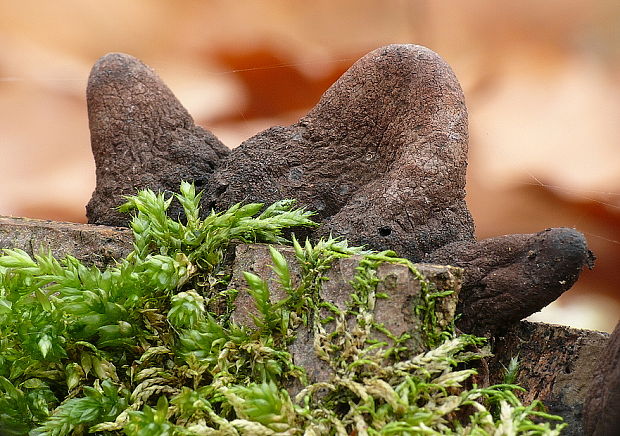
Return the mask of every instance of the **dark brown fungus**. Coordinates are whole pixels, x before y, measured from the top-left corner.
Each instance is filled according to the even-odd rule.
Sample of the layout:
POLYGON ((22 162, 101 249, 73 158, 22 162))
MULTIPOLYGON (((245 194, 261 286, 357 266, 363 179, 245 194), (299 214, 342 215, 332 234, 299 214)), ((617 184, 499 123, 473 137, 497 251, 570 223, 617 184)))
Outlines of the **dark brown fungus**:
POLYGON ((287 198, 296 198, 300 205, 317 212, 316 219, 322 224, 308 236, 314 238, 331 234, 377 250, 390 249, 414 261, 446 263, 465 268, 465 283, 460 295, 461 329, 492 334, 547 305, 575 283, 583 266, 591 266, 593 259, 582 234, 572 229, 551 229, 532 235, 508 235, 476 242, 473 221, 465 202, 465 179, 468 141, 467 113, 461 88, 451 68, 434 52, 418 45, 391 45, 377 49, 360 59, 331 86, 312 110, 292 126, 275 126, 252 137, 230 153, 212 134, 195 125, 190 115, 152 70, 130 55, 108 54, 94 65, 88 84, 88 107, 92 145, 97 171, 97 187, 87 207, 89 223, 127 225, 129 219, 114 210, 126 196, 141 188, 175 191, 181 180, 194 181, 205 190, 203 210, 222 210, 238 202, 273 202, 287 198))

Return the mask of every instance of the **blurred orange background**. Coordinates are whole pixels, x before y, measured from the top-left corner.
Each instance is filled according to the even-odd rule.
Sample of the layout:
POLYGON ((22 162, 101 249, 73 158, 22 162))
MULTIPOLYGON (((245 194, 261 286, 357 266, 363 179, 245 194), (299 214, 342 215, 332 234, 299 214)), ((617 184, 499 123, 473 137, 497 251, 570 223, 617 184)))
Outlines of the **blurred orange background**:
POLYGON ((468 174, 468 203, 476 221, 478 238, 510 233, 536 232, 548 227, 571 226, 585 233, 598 260, 594 271, 586 271, 575 287, 534 318, 582 327, 611 331, 620 317, 620 114, 620 2, 613 0, 495 2, 491 1, 445 2, 402 0, 313 0, 232 1, 96 0, 16 1, 2 0, 0 10, 0 215, 8 215, 85 222, 85 206, 95 186, 94 165, 90 151, 85 89, 90 67, 104 53, 120 51, 136 56, 155 69, 202 126, 209 129, 231 148, 268 126, 293 123, 319 100, 320 96, 359 56, 388 43, 415 43, 429 47, 446 58, 463 85, 470 115, 470 156, 468 174))

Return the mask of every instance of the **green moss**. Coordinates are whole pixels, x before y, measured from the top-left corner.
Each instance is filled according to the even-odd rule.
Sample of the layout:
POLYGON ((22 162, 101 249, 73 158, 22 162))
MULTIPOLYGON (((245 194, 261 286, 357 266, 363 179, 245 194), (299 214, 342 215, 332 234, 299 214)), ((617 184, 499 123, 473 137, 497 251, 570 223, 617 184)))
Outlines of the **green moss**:
POLYGON ((270 289, 262 278, 246 272, 249 291, 258 309, 253 330, 230 322, 236 291, 227 289, 229 273, 226 263, 227 247, 234 242, 287 242, 281 234, 284 228, 313 225, 310 213, 293 207, 293 201, 281 201, 264 209, 262 204, 238 205, 223 213, 212 213, 202 220, 198 206, 201 195, 185 182, 176 198, 185 210, 186 221, 173 220, 165 214, 172 199, 146 190, 129 199, 123 209, 136 213, 131 225, 136 239, 133 253, 105 270, 85 266, 72 256, 58 261, 46 252, 33 257, 20 250, 5 250, 0 259, 0 426, 3 434, 63 435, 96 432, 142 435, 379 434, 497 434, 511 427, 515 434, 557 435, 562 425, 554 425, 539 403, 523 406, 514 394, 516 386, 506 385, 479 388, 470 384, 482 339, 467 335, 456 335, 453 328, 440 325, 435 314, 436 302, 448 293, 435 291, 408 260, 396 258, 392 252, 369 253, 332 238, 313 243, 291 240, 302 272, 298 285, 294 285, 285 257, 271 247, 272 266, 287 297, 272 303, 270 289), (388 296, 377 294, 377 268, 384 262, 405 264, 420 281, 423 296, 414 311, 422 323, 421 332, 431 351, 415 355, 408 345, 409 335, 396 336, 373 319, 375 301, 388 296), (351 283, 354 291, 345 311, 321 300, 319 292, 334 259, 365 254, 351 283), (293 364, 288 348, 300 326, 313 329, 316 354, 332 368, 333 376, 324 382, 309 384, 304 369, 293 364), (295 380, 303 388, 293 399, 284 388, 295 380), (377 333, 388 339, 379 342, 377 333))

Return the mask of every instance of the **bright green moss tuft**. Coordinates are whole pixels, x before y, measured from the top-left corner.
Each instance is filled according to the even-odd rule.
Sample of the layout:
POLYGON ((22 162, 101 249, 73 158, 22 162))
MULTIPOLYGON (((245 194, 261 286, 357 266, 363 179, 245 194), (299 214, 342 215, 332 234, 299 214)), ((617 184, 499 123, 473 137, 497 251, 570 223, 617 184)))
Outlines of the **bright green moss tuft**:
POLYGON ((245 277, 258 310, 253 331, 230 322, 236 291, 227 289, 228 277, 225 258, 228 246, 235 242, 287 243, 282 232, 289 227, 312 226, 311 213, 294 207, 294 201, 284 200, 264 209, 262 204, 236 205, 227 211, 200 218, 199 196, 192 185, 184 182, 175 198, 184 206, 185 221, 171 220, 165 213, 172 199, 146 190, 130 198, 120 209, 136 213, 131 224, 135 239, 133 252, 106 270, 86 266, 71 256, 59 261, 46 252, 32 257, 20 250, 5 250, 0 259, 0 427, 3 435, 62 435, 92 432, 123 433, 130 435, 337 435, 504 434, 555 435, 563 427, 537 403, 525 407, 514 394, 517 386, 504 385, 479 388, 470 384, 482 339, 438 327, 433 304, 445 294, 435 292, 408 261, 388 253, 369 253, 332 238, 302 245, 293 238, 292 243, 303 273, 299 284, 294 287, 285 257, 271 247, 272 266, 287 297, 272 303, 269 288, 262 278, 246 272, 245 277), (407 352, 407 337, 396 337, 373 320, 373 307, 378 295, 376 269, 383 262, 405 263, 423 284, 423 302, 415 309, 423 324, 422 333, 431 350, 414 356, 407 352), (333 260, 356 254, 365 255, 353 280, 354 293, 346 313, 320 300, 318 291, 333 260), (335 371, 331 380, 308 385, 304 370, 294 365, 287 347, 302 323, 314 329, 316 353, 335 371), (293 399, 283 387, 283 381, 297 379, 304 389, 293 399), (389 348, 370 339, 372 331, 380 331, 393 341, 389 348), (344 323, 347 316, 355 319, 353 327, 344 323))

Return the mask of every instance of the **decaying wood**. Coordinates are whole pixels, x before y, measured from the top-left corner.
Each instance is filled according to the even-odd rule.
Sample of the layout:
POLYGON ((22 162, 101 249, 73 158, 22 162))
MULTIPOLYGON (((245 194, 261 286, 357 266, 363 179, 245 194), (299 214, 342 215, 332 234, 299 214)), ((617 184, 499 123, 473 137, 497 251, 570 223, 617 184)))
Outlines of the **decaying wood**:
POLYGON ((610 436, 620 434, 620 322, 619 322, 598 359, 599 367, 594 379, 589 388, 589 392, 585 406, 585 434, 589 436, 610 436))
POLYGON ((49 221, 25 218, 7 217, 0 216, 0 249, 19 248, 30 254, 50 250, 55 257, 63 257, 67 255, 71 255, 85 262, 100 266, 108 264, 127 255, 132 248, 132 232, 125 228, 49 221))
MULTIPOLYGON (((415 313, 414 307, 422 303, 421 283, 407 266, 400 264, 382 263, 377 270, 377 276, 381 281, 377 288, 377 293, 385 293, 389 298, 377 299, 373 312, 375 322, 382 325, 397 337, 408 332, 412 337, 404 344, 415 354, 427 351, 420 329, 422 321, 415 313)), ((233 316, 233 321, 251 328, 255 326, 251 317, 257 312, 242 275, 244 271, 252 272, 267 280, 271 293, 272 303, 284 298, 288 295, 283 291, 271 266, 272 262, 267 245, 261 244, 244 245, 237 246, 230 287, 240 291, 235 301, 236 306, 233 316)), ((416 264, 416 268, 437 291, 454 290, 453 294, 440 300, 435 311, 439 322, 444 328, 454 319, 462 278, 462 269, 456 267, 424 264, 416 264)), ((350 282, 355 275, 362 256, 354 256, 344 259, 337 259, 326 273, 326 279, 319 293, 320 299, 335 306, 345 313, 355 291, 350 282)), ((314 336, 311 323, 307 326, 300 325, 296 332, 296 338, 290 348, 294 364, 301 366, 307 371, 309 383, 327 382, 332 372, 328 365, 314 353, 314 336)), ((279 251, 284 255, 291 270, 291 278, 294 285, 298 285, 301 278, 300 266, 291 247, 280 247, 279 251)), ((370 338, 387 343, 386 347, 393 345, 393 341, 375 330, 370 338)), ((324 326, 329 334, 334 329, 333 321, 324 326)), ((354 317, 348 315, 347 322, 351 326, 354 317)))
POLYGON ((528 403, 536 399, 542 400, 550 412, 562 416, 569 425, 562 435, 581 436, 585 434, 583 427, 584 404, 589 392, 590 385, 599 372, 602 364, 602 358, 609 339, 609 334, 600 332, 578 329, 562 326, 522 321, 509 329, 503 337, 494 338, 493 353, 497 356, 489 362, 492 383, 501 383, 503 379, 504 369, 512 357, 518 357, 520 362, 517 383, 528 391, 521 396, 523 400, 528 403))
MULTIPOLYGON (((539 399, 544 401, 550 412, 563 416, 570 425, 563 435, 585 435, 582 423, 585 403, 593 380, 600 379, 599 375, 605 366, 612 378, 618 373, 617 338, 614 347, 606 333, 575 329, 567 327, 521 321, 508 328, 503 336, 492 338, 494 357, 489 361, 490 383, 501 383, 504 371, 511 357, 518 356, 520 364, 517 382, 528 391, 522 396, 525 401, 539 399)), ((133 247, 129 230, 111 227, 46 221, 18 218, 0 217, 0 248, 20 248, 32 254, 40 248, 51 249, 56 256, 71 254, 83 261, 101 266, 124 256, 133 247)), ((233 271, 235 285, 242 286, 240 275, 243 270, 252 271, 272 281, 271 261, 264 245, 241 245, 236 248, 236 261, 233 271)), ((328 286, 323 291, 325 297, 336 301, 345 297, 356 265, 356 259, 346 259, 334 265, 328 286)), ((420 285, 400 265, 387 265, 379 274, 386 279, 382 286, 393 288, 387 293, 406 294, 408 288, 414 292, 420 285)), ((448 267, 420 265, 420 270, 440 287, 458 286, 458 269, 448 267)), ((390 316, 396 312, 402 314, 402 302, 394 299, 394 305, 380 309, 386 317, 385 321, 398 324, 403 317, 390 316)), ((600 385, 605 392, 605 405, 613 412, 613 399, 618 396, 617 384, 600 385)), ((300 360, 307 349, 301 346, 297 353, 300 360)), ((284 248, 285 256, 292 260, 290 249, 284 248)), ((295 263, 291 262, 294 276, 299 273, 295 263)), ((449 307, 441 310, 453 310, 449 307)))

